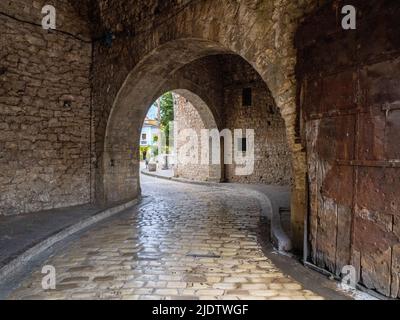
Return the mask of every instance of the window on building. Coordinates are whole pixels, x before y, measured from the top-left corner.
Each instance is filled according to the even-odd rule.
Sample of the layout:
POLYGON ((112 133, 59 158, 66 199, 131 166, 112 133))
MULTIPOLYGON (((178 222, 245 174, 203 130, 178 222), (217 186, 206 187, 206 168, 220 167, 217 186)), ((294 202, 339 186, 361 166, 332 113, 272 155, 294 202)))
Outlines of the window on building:
POLYGON ((142 140, 147 140, 147 135, 148 134, 144 133, 142 135, 142 140))
POLYGON ((244 88, 242 92, 242 105, 245 106, 252 106, 252 89, 250 88, 244 88))
POLYGON ((247 150, 247 138, 239 138, 237 142, 237 147, 239 152, 246 152, 247 150))

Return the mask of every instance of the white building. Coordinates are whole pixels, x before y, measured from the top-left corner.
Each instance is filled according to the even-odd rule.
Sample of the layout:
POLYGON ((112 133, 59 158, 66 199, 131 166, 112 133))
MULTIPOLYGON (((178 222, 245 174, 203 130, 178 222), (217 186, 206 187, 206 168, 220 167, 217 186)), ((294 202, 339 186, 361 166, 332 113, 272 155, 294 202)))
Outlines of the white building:
POLYGON ((158 121, 153 119, 149 119, 147 116, 146 118, 143 125, 140 138, 140 146, 142 146, 146 147, 146 146, 150 147, 157 144, 158 143, 154 141, 154 137, 159 137, 160 130, 158 121))

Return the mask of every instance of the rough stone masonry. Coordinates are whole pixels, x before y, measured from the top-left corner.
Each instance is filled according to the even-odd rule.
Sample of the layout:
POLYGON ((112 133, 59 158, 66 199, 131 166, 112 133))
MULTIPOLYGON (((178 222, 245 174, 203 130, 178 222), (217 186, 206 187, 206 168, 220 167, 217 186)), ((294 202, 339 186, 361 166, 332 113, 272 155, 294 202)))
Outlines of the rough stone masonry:
POLYGON ((66 1, 56 2, 58 14, 58 32, 48 32, 43 30, 40 24, 42 18, 41 11, 44 1, 0 1, 0 11, 9 15, 0 15, 1 42, 0 61, 0 165, 0 214, 6 215, 32 212, 59 207, 70 206, 90 202, 90 93, 91 42, 87 25, 66 1), (80 40, 64 32, 82 36, 85 41, 80 40))
MULTIPOLYGON (((254 169, 252 173, 247 175, 239 175, 235 174, 237 163, 227 164, 221 162, 223 166, 222 171, 220 165, 205 165, 200 163, 200 158, 197 163, 183 164, 178 164, 175 169, 175 176, 190 179, 208 181, 219 181, 243 183, 261 183, 273 185, 291 185, 291 157, 287 142, 284 121, 280 114, 268 89, 260 77, 249 64, 239 57, 232 55, 219 55, 196 61, 204 67, 211 67, 222 75, 220 82, 222 86, 220 94, 223 98, 222 111, 222 124, 219 128, 211 113, 203 100, 196 103, 186 98, 185 94, 176 97, 177 102, 174 110, 176 124, 179 132, 184 129, 194 129, 198 137, 198 144, 201 145, 201 130, 217 128, 221 133, 225 128, 232 132, 237 129, 245 130, 250 129, 255 131, 254 169), (243 105, 243 90, 248 90, 251 97, 250 105, 243 105)), ((181 148, 187 141, 183 136, 177 143, 177 149, 181 148)), ((232 148, 237 148, 237 141, 232 141, 232 148)))

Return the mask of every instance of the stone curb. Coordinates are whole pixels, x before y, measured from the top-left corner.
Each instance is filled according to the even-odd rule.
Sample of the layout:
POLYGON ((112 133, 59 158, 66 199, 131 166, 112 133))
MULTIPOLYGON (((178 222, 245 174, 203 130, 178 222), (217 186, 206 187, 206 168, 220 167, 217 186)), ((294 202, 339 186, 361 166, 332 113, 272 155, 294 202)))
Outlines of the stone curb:
POLYGON ((281 252, 289 252, 292 248, 291 240, 283 229, 281 223, 279 208, 274 201, 273 201, 265 194, 260 191, 247 189, 247 191, 255 197, 259 201, 263 215, 270 218, 271 224, 271 240, 276 249, 281 252))
POLYGON ((7 277, 19 271, 23 267, 32 259, 46 250, 55 244, 80 231, 99 222, 138 204, 140 198, 138 198, 123 204, 101 211, 93 216, 78 222, 49 237, 35 245, 5 265, 0 270, 0 281, 3 281, 7 277))
POLYGON ((222 184, 220 183, 215 182, 199 181, 186 179, 173 177, 168 177, 152 173, 142 170, 141 169, 141 173, 148 176, 166 180, 174 181, 184 183, 194 184, 197 185, 215 186, 219 186, 222 184))
MULTIPOLYGON (((279 208, 274 201, 273 201, 265 194, 260 191, 255 190, 247 188, 245 189, 259 201, 263 215, 269 218, 271 222, 271 239, 273 244, 277 250, 283 252, 289 252, 292 248, 292 244, 290 239, 283 229, 281 223, 279 208)), ((141 173, 145 175, 157 178, 162 179, 184 183, 209 186, 228 187, 233 189, 238 187, 234 185, 221 185, 221 183, 209 182, 197 181, 179 178, 171 177, 167 177, 148 172, 141 170, 141 173)))

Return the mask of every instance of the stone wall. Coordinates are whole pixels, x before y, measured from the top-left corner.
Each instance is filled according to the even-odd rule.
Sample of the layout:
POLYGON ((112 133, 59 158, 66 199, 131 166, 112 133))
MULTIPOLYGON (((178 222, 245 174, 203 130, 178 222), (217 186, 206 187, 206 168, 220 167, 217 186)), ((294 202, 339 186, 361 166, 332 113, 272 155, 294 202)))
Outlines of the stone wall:
MULTIPOLYGON (((206 70, 210 69, 217 70, 221 75, 220 95, 225 98, 219 109, 221 121, 220 129, 229 129, 233 133, 235 129, 253 129, 255 133, 255 160, 253 173, 248 175, 236 175, 237 164, 225 164, 225 171, 223 179, 228 182, 249 183, 262 183, 276 185, 291 185, 291 155, 287 144, 285 124, 266 85, 254 69, 248 63, 238 56, 232 55, 217 55, 198 60, 191 65, 200 67, 197 69, 185 67, 184 69, 195 71, 201 74, 202 67, 206 70), (244 88, 251 88, 253 102, 251 106, 242 106, 242 92, 244 88)), ((198 111, 199 105, 188 103, 184 99, 180 99, 175 114, 179 128, 194 128, 200 137, 200 130, 205 128, 198 111)), ((176 173, 185 178, 202 180, 211 179, 206 165, 181 164, 176 173)), ((215 90, 214 82, 203 82, 205 87, 210 91, 215 90)), ((213 174, 216 178, 222 176, 218 168, 213 174)), ((216 170, 210 165, 208 170, 216 170)), ((205 79, 202 75, 199 79, 205 79)))
MULTIPOLYGON (((225 127, 232 131, 236 129, 242 129, 244 133, 246 129, 253 129, 255 134, 254 139, 254 170, 252 174, 248 175, 239 175, 235 174, 237 164, 225 165, 225 180, 230 182, 247 183, 259 183, 275 185, 291 185, 291 154, 287 143, 285 123, 279 111, 269 90, 264 82, 253 68, 246 62, 238 56, 228 55, 224 57, 223 69, 224 79, 224 111, 225 127), (242 101, 243 91, 246 88, 251 89, 251 95, 252 105, 248 106, 244 106, 242 101)), ((232 143, 237 144, 237 140, 232 143)))
POLYGON ((91 47, 87 23, 81 20, 67 1, 13 1, 0 1, 0 23, 1 35, 0 70, 0 215, 16 214, 74 205, 90 202, 90 83, 91 47), (57 11, 57 30, 50 32, 43 30, 41 26, 42 15, 40 10, 44 4, 53 4, 57 11))
POLYGON ((201 147, 201 130, 207 128, 202 118, 199 113, 190 101, 183 96, 174 93, 174 117, 176 128, 175 148, 177 159, 174 171, 174 176, 199 181, 210 181, 210 164, 201 164, 200 159, 200 153, 197 154, 197 159, 195 156, 195 150, 189 154, 194 156, 193 161, 189 163, 182 161, 184 155, 179 152, 183 147, 191 138, 182 136, 182 132, 189 129, 196 133, 197 137, 194 138, 198 146, 198 152, 201 147))
POLYGON ((225 177, 226 181, 242 183, 259 183, 275 185, 291 185, 291 155, 287 143, 286 137, 285 124, 266 87, 253 84, 245 87, 252 89, 253 101, 253 106, 242 106, 242 88, 240 86, 236 88, 228 88, 225 90, 226 120, 226 126, 233 131, 235 129, 242 129, 244 133, 246 129, 253 129, 255 134, 254 139, 254 170, 252 174, 248 175, 236 175, 235 170, 238 165, 234 164, 225 166, 226 170, 225 177))

